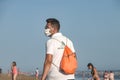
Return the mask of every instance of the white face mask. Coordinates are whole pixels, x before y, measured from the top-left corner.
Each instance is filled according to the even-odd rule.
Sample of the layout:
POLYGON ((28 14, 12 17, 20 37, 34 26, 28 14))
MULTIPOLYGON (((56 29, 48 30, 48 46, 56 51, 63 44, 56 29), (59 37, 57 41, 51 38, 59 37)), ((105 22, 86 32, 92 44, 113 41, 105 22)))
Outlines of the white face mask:
POLYGON ((51 35, 50 30, 48 27, 46 30, 45 28, 45 32, 44 30, 46 36, 50 37, 49 36, 51 35))

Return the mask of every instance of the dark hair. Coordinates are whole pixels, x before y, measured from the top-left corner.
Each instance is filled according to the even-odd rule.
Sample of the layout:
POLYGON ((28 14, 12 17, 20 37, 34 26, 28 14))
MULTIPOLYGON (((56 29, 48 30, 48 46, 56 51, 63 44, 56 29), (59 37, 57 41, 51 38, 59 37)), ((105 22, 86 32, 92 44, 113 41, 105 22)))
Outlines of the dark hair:
POLYGON ((13 66, 16 66, 17 65, 15 61, 13 61, 13 66))
POLYGON ((88 65, 88 67, 91 66, 92 66, 92 70, 94 67, 92 63, 88 63, 87 67, 88 65))
POLYGON ((92 67, 91 74, 94 75, 94 67, 92 63, 88 63, 87 67, 88 65, 88 67, 91 66, 92 67))
POLYGON ((46 20, 47 23, 51 23, 52 27, 58 28, 57 29, 59 32, 60 28, 60 24, 58 20, 54 18, 49 18, 46 20))
POLYGON ((112 73, 112 71, 109 72, 112 73))

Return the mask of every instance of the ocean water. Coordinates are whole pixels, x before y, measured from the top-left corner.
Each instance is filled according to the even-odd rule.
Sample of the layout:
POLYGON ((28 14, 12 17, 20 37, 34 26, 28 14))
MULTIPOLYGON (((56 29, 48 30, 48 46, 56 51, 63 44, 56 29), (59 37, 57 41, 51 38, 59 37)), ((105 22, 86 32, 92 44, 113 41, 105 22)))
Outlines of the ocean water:
POLYGON ((87 78, 83 79, 84 78, 77 78, 79 77, 75 78, 75 80, 89 80, 87 78))
MULTIPOLYGON (((88 78, 84 78, 84 79, 80 77, 76 77, 75 80, 88 80, 88 78)), ((116 80, 120 80, 120 79, 113 79, 116 80)), ((102 78, 99 80, 104 80, 102 78)))
MULTIPOLYGON (((88 80, 88 77, 92 77, 90 72, 86 71, 77 71, 75 76, 75 80, 88 80), (84 77, 84 78, 83 79, 83 77, 84 77)), ((120 70, 112 70, 114 73, 114 80, 120 80, 120 70)), ((103 77, 104 71, 100 70, 102 71, 99 71, 100 80, 104 80, 103 77)))

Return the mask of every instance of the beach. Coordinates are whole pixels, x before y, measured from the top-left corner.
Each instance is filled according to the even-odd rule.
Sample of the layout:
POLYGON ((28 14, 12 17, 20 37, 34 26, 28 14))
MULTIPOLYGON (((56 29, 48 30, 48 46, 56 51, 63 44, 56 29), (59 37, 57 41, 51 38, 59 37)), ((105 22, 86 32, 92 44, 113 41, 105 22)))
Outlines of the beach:
MULTIPOLYGON (((17 80, 36 80, 34 75, 20 74, 19 74, 17 78, 17 80)), ((12 75, 3 73, 1 74, 0 75, 0 80, 11 80, 11 76, 12 75)), ((86 77, 82 77, 80 73, 77 73, 75 76, 75 80, 88 80, 88 79, 87 75, 86 77)), ((115 77, 115 80, 120 80, 120 77, 115 77)), ((101 80, 103 80, 103 77, 100 77, 101 80)), ((39 75, 39 77, 40 77, 40 76, 39 75)))
MULTIPOLYGON (((30 76, 21 74, 19 76, 18 74, 17 80, 35 80, 35 77, 34 76, 30 76)), ((11 80, 11 75, 5 74, 0 74, 0 80, 11 80)))

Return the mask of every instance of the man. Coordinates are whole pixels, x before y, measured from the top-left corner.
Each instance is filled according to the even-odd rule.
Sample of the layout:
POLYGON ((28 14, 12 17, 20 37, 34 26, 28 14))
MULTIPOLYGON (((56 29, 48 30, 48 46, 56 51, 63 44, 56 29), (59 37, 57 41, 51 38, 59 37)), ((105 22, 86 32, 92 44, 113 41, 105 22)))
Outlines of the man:
POLYGON ((73 80, 75 79, 74 74, 71 74, 67 75, 60 72, 59 68, 61 59, 62 59, 62 57, 64 49, 64 45, 61 44, 61 40, 62 41, 66 44, 67 44, 70 49, 75 53, 74 46, 73 48, 73 43, 66 37, 62 35, 63 34, 59 32, 60 28, 60 24, 58 20, 53 18, 50 18, 46 20, 47 23, 45 27, 45 32, 46 36, 50 37, 51 38, 47 41, 46 48, 46 57, 45 59, 43 72, 41 78, 41 80, 73 80))
POLYGON ((39 71, 38 68, 36 68, 35 73, 36 80, 38 80, 39 75, 39 71))

